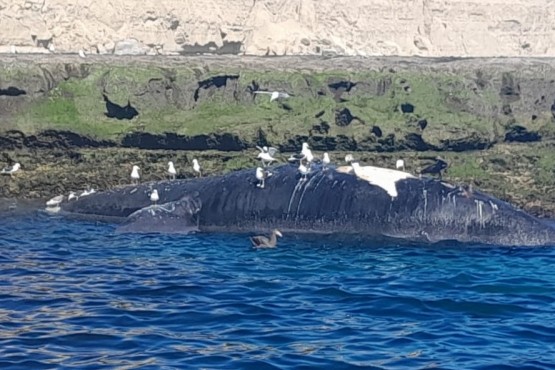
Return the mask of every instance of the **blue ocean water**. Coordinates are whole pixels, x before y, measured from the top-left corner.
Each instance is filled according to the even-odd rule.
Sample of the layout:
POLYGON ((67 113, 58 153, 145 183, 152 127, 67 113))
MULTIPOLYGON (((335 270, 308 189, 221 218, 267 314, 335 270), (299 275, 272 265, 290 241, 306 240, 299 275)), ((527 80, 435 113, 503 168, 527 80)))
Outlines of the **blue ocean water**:
POLYGON ((226 234, 181 236, 115 234, 113 225, 72 221, 37 214, 0 218, 0 369, 88 369, 109 368, 142 369, 300 369, 323 368, 406 369, 429 368, 452 369, 555 369, 555 248, 503 248, 476 246, 348 243, 327 238, 306 240, 286 235, 275 250, 253 250, 245 235, 226 234))

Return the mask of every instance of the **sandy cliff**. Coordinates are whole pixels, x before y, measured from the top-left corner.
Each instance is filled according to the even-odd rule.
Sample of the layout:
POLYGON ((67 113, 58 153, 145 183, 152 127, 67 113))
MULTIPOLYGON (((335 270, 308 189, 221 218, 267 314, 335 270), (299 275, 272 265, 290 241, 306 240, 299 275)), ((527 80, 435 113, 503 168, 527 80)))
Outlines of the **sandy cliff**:
POLYGON ((147 0, 143 2, 132 0, 0 0, 0 23, 3 27, 0 36, 0 52, 44 52, 75 53, 83 49, 86 53, 145 54, 188 54, 201 52, 264 55, 300 54, 305 55, 333 54, 354 55, 482 56, 555 56, 555 3, 551 0, 266 0, 147 0))

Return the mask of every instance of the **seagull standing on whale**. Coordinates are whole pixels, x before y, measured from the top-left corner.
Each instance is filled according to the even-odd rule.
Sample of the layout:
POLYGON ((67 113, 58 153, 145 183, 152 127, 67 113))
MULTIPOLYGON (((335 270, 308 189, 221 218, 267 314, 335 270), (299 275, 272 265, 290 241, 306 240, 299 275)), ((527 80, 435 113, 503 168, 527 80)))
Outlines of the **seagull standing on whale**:
POLYGON ((263 188, 265 187, 265 181, 268 176, 268 171, 267 171, 260 167, 259 166, 256 170, 256 177, 259 182, 256 187, 263 188))
POLYGON ((277 152, 276 148, 264 146, 265 147, 256 146, 257 149, 259 149, 260 153, 258 154, 257 159, 260 159, 264 167, 270 166, 273 161, 277 161, 278 160, 274 157, 277 152))
POLYGON ((150 197, 150 199, 153 204, 156 205, 159 200, 159 195, 157 190, 155 189, 151 192, 150 197))

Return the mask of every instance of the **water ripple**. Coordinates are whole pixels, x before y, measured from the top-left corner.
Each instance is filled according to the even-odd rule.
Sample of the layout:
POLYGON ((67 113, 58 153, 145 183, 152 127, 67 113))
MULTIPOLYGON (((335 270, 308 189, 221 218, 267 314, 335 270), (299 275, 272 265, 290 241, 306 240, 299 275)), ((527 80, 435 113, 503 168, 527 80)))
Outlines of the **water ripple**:
POLYGON ((276 250, 252 250, 245 235, 156 236, 115 234, 112 225, 61 220, 40 214, 0 220, 0 271, 0 368, 18 369, 175 368, 291 369, 333 368, 344 369, 399 369, 414 368, 473 369, 553 369, 555 361, 555 288, 554 249, 536 249, 446 245, 429 247, 409 244, 353 244, 328 238, 304 240, 286 236, 276 250))

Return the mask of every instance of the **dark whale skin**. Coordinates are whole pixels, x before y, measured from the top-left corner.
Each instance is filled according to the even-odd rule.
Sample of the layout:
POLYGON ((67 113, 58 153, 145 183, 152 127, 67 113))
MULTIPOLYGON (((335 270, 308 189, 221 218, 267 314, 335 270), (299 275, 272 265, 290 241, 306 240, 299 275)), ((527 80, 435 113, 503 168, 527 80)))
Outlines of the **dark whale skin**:
POLYGON ((357 234, 358 237, 391 237, 414 241, 436 242, 450 240, 466 243, 481 243, 505 246, 534 246, 555 245, 555 230, 544 222, 507 203, 476 190, 470 193, 457 186, 431 178, 410 178, 396 181, 398 196, 393 198, 383 189, 358 178, 351 174, 314 166, 306 180, 302 181, 295 165, 282 165, 272 169, 273 175, 267 179, 264 190, 256 186, 255 169, 237 171, 219 176, 141 184, 94 194, 69 203, 62 203, 62 214, 84 216, 95 219, 121 219, 150 204, 148 193, 157 188, 161 203, 177 201, 185 196, 197 198, 201 206, 198 216, 198 227, 202 231, 250 232, 271 230, 277 228, 284 232, 357 234))

